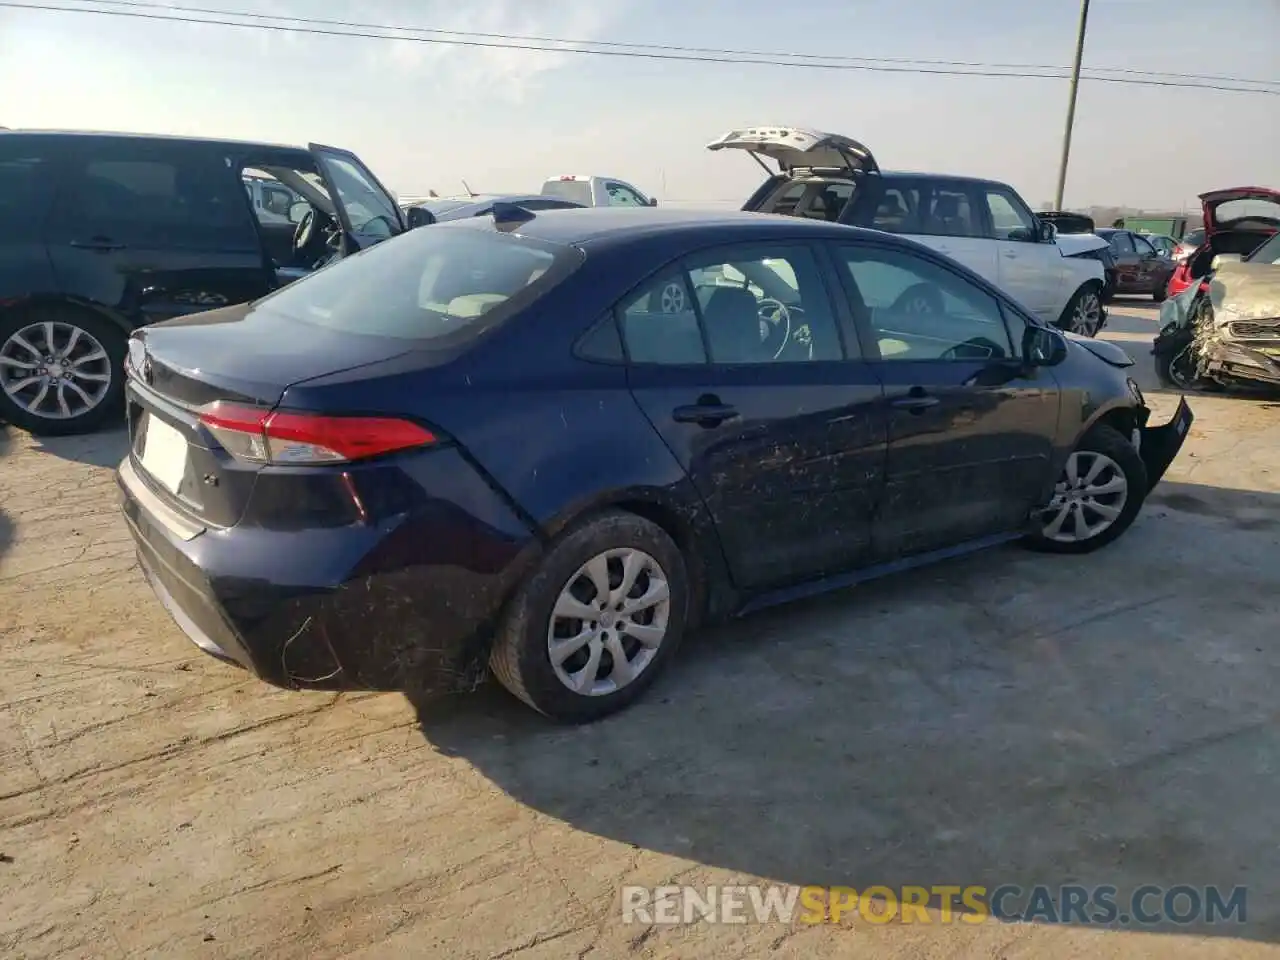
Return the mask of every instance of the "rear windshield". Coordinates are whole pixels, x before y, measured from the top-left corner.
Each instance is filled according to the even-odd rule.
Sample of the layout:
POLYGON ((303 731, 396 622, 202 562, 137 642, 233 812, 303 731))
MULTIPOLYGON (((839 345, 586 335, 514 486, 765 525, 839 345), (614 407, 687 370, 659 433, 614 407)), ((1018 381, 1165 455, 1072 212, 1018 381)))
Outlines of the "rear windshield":
POLYGON ((545 183, 542 191, 542 195, 557 197, 575 202, 584 206, 590 206, 592 202, 592 192, 589 181, 572 180, 550 180, 545 183))
POLYGON ((1241 198, 1222 202, 1213 207, 1213 218, 1219 224, 1225 225, 1240 221, 1270 221, 1274 223, 1280 216, 1280 203, 1257 198, 1241 198))
POLYGON ((566 277, 583 259, 578 249, 484 229, 438 225, 417 228, 338 262, 288 286, 260 301, 260 309, 332 330, 408 340, 469 340, 463 331, 474 335, 521 311, 566 277))

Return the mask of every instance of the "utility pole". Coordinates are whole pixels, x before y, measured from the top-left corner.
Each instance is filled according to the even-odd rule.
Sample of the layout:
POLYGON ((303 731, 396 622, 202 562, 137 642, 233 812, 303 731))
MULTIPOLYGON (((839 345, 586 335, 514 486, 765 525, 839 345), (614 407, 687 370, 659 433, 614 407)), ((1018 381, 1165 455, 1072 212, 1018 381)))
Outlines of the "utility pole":
POLYGON ((1085 39, 1090 0, 1082 0, 1075 56, 1070 86, 1069 101, 1065 127, 1060 168, 1055 201, 1056 210, 1063 210, 1065 186, 1079 82, 1085 39))

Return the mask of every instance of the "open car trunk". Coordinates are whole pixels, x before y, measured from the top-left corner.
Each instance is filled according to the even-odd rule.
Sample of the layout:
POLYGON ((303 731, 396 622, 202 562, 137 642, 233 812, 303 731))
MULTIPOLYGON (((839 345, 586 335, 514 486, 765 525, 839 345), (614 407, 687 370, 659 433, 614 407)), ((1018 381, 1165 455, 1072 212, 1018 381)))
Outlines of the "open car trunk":
POLYGON ((1277 232, 1280 227, 1280 191, 1261 187, 1238 187, 1208 192, 1200 196, 1204 217, 1205 241, 1190 259, 1189 268, 1192 279, 1199 279, 1209 271, 1214 257, 1220 254, 1232 254, 1246 256, 1277 232))
POLYGON ((810 175, 854 182, 862 174, 878 172, 879 168, 871 150, 857 141, 841 135, 792 126, 756 126, 731 131, 706 146, 713 151, 732 149, 748 152, 769 176, 742 208, 748 211, 759 210, 782 184, 797 177, 810 175))

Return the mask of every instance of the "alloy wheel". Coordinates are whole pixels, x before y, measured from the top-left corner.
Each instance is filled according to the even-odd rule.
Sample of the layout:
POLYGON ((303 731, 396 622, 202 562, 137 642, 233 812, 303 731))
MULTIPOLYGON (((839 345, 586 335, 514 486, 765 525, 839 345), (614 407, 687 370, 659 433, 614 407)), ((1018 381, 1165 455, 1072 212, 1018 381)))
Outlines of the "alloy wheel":
POLYGON ((597 697, 614 693, 638 679, 653 661, 667 635, 671 603, 667 576, 653 556, 632 547, 602 551, 578 569, 561 590, 550 617, 547 638, 548 657, 559 681, 578 695, 597 697))
POLYGON ((1097 294, 1091 291, 1086 291, 1077 300, 1073 309, 1069 323, 1070 331, 1079 335, 1091 337, 1095 335, 1101 323, 1101 303, 1097 294))
POLYGON ((110 389, 113 377, 109 355, 97 338, 75 324, 59 321, 43 321, 30 324, 13 333, 0 347, 0 388, 13 403, 31 415, 50 420, 68 420, 85 415, 100 405, 110 389))
POLYGON ((1054 495, 1043 515, 1043 534, 1047 539, 1062 543, 1076 543, 1092 539, 1109 529, 1121 515, 1129 496, 1127 479, 1121 467, 1110 457, 1095 451, 1080 450, 1070 454, 1061 478, 1055 487, 1054 495))

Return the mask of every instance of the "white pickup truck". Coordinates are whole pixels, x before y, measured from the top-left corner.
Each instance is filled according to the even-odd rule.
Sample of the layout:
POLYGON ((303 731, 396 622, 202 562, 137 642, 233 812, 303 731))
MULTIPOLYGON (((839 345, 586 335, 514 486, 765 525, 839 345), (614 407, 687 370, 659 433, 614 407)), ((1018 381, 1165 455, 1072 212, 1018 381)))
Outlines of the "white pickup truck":
POLYGON ((656 206, 658 201, 646 195, 630 183, 612 177, 579 175, 563 175, 546 180, 540 192, 544 196, 555 197, 591 207, 611 206, 618 207, 635 207, 656 206))

